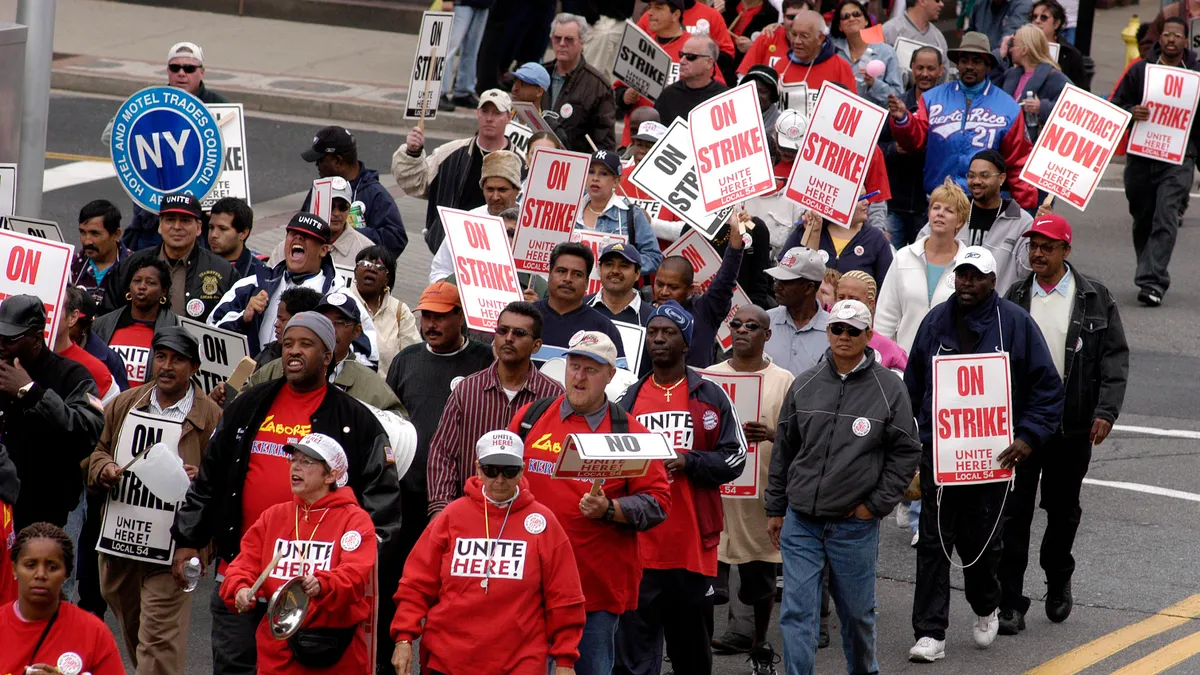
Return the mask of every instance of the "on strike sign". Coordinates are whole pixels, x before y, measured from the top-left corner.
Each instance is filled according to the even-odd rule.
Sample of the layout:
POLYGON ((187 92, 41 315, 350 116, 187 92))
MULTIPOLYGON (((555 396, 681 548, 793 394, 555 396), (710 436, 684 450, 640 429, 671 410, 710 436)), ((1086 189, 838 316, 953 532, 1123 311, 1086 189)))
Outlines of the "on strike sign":
POLYGON ((699 104, 689 113, 688 125, 695 154, 701 195, 705 211, 711 212, 775 189, 773 170, 767 146, 755 83, 749 82, 699 104))
POLYGON ((1130 113, 1111 103, 1074 86, 1067 86, 1059 97, 1022 170, 1019 178, 1041 189, 1059 196, 1080 210, 1085 209, 1121 138, 1124 129, 1131 117, 1130 113))
MULTIPOLYGON (((749 421, 758 421, 762 419, 762 404, 763 376, 759 373, 732 373, 704 370, 699 373, 705 378, 720 386, 729 397, 740 420, 749 421)), ((737 498, 757 498, 760 492, 759 477, 759 442, 747 443, 747 457, 741 476, 730 482, 720 486, 721 496, 737 498)))
POLYGON ((615 77, 651 100, 656 100, 668 84, 673 61, 668 53, 659 46, 656 40, 652 38, 630 21, 626 21, 612 70, 615 77))
POLYGON ((570 238, 585 187, 590 160, 588 155, 560 150, 539 148, 534 153, 526 182, 519 220, 512 246, 513 257, 518 271, 547 275, 549 271, 549 258, 554 247, 570 238))
POLYGON ((0 278, 0 301, 10 296, 24 294, 36 296, 42 300, 47 318, 45 337, 49 343, 56 334, 59 321, 59 306, 65 294, 73 252, 72 245, 30 236, 7 230, 0 230, 0 259, 3 265, 3 274, 0 278))
POLYGON ((1182 164, 1197 105, 1200 100, 1200 73, 1180 68, 1157 65, 1146 65, 1144 93, 1142 105, 1150 109, 1150 118, 1145 121, 1135 121, 1131 128, 1127 150, 1129 154, 1142 156, 1169 162, 1177 165, 1182 164))
POLYGON ((630 176, 631 182, 668 207, 684 221, 710 239, 716 236, 733 208, 720 209, 716 214, 709 214, 700 200, 699 184, 688 126, 682 118, 677 118, 670 126, 665 136, 659 140, 636 166, 630 176))
POLYGON ((479 215, 444 207, 437 207, 454 261, 457 284, 469 328, 494 333, 498 316, 509 303, 523 298, 503 222, 499 217, 479 215))
POLYGON ((786 188, 786 197, 844 227, 849 227, 858 195, 864 181, 876 142, 887 114, 885 110, 827 81, 821 87, 815 108, 811 110, 809 130, 803 139, 786 188))
POLYGON ((933 459, 934 477, 936 485, 958 485, 988 483, 1009 480, 1012 475, 1012 469, 1002 469, 997 458, 1013 441, 1010 367, 1008 353, 1003 353, 935 356, 933 360, 933 459))

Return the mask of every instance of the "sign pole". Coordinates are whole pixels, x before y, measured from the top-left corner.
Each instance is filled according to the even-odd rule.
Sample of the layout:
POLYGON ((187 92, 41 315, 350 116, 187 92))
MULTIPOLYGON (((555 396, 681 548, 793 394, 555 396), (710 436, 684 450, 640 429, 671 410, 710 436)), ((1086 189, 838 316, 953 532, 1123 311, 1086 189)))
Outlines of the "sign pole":
POLYGON ((27 26, 24 71, 20 94, 21 107, 19 121, 21 127, 18 163, 20 167, 15 213, 36 218, 41 216, 43 200, 43 184, 48 116, 51 82, 56 5, 57 0, 17 0, 16 22, 27 26))
POLYGON ((436 59, 437 45, 433 45, 432 51, 426 75, 424 88, 421 103, 420 115, 418 121, 418 128, 424 133, 424 125, 425 117, 433 67, 436 59))

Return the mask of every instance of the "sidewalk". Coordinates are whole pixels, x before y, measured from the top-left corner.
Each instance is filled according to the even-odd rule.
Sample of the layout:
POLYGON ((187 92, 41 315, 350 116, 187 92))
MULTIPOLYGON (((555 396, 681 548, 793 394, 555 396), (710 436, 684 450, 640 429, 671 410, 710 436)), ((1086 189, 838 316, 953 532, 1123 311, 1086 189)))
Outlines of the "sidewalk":
MULTIPOLYGON (((206 83, 252 110, 317 117, 347 123, 366 123, 405 127, 413 123, 403 119, 403 104, 417 36, 413 35, 143 6, 97 0, 58 0, 52 86, 57 89, 126 96, 146 86, 165 83, 164 60, 169 45, 182 40, 197 42, 205 51, 206 83)), ((1119 34, 1134 13, 1144 21, 1152 20, 1159 8, 1158 0, 1144 0, 1141 5, 1097 11, 1092 52, 1097 65, 1092 90, 1106 96, 1124 69, 1125 48, 1119 34)), ((473 132, 476 123, 469 110, 442 114, 427 125, 432 131, 456 134, 473 132)), ((16 0, 0 0, 0 21, 15 18, 16 0)))

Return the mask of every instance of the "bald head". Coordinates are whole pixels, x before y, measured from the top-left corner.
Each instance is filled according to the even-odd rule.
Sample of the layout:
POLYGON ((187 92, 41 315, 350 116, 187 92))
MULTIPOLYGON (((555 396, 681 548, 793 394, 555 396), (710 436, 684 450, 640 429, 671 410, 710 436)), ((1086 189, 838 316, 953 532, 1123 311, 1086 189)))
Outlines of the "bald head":
POLYGON ((694 35, 687 40, 680 52, 680 78, 689 88, 700 88, 708 85, 712 80, 712 76, 716 66, 719 50, 715 42, 707 35, 694 35))
POLYGON ((745 305, 738 308, 730 322, 733 340, 732 348, 735 361, 734 365, 736 369, 739 364, 757 369, 757 365, 762 358, 766 343, 770 335, 770 320, 765 310, 757 305, 745 305))
POLYGON ((825 31, 826 27, 823 17, 817 12, 810 10, 805 10, 796 15, 792 22, 788 35, 794 55, 802 61, 809 62, 813 61, 819 53, 825 39, 825 31))
POLYGON ((661 118, 657 110, 651 106, 641 106, 633 110, 630 114, 631 135, 637 135, 640 126, 643 122, 652 121, 658 122, 661 118))

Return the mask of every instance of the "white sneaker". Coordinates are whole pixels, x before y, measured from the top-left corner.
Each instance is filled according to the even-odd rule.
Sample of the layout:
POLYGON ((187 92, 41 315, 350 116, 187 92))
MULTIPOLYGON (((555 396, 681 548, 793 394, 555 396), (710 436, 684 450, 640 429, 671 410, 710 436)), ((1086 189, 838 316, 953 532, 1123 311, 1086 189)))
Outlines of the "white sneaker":
POLYGON ((910 543, 910 547, 914 548, 918 546, 919 540, 919 532, 914 532, 910 543))
POLYGON ((999 626, 998 615, 997 609, 988 615, 977 617, 977 622, 973 627, 973 634, 975 642, 979 648, 984 649, 990 646, 997 635, 999 626))
POLYGON ((898 527, 903 528, 909 528, 909 506, 902 502, 898 503, 894 511, 895 521, 898 527))
POLYGON ((931 663, 936 661, 945 657, 945 640, 938 640, 931 637, 922 637, 917 642, 910 650, 909 655, 909 660, 915 662, 922 662, 931 663))

